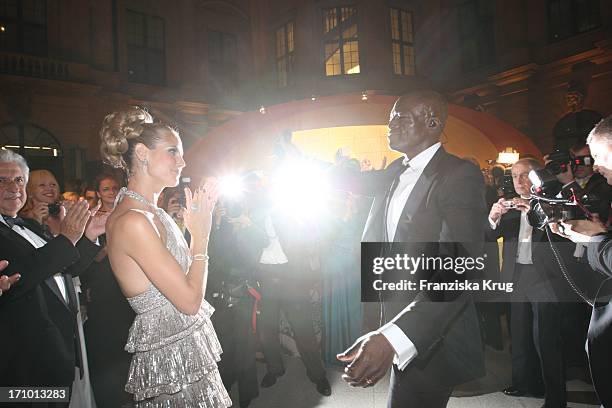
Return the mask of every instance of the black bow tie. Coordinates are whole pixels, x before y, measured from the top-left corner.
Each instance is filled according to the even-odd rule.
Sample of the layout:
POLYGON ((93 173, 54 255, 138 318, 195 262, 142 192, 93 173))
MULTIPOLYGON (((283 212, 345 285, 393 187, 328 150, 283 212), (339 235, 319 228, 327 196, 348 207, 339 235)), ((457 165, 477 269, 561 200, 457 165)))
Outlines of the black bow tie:
POLYGON ((26 227, 26 223, 25 222, 22 218, 18 217, 14 218, 6 215, 2 215, 2 216, 4 220, 11 229, 12 229, 14 225, 17 225, 22 227, 26 227))

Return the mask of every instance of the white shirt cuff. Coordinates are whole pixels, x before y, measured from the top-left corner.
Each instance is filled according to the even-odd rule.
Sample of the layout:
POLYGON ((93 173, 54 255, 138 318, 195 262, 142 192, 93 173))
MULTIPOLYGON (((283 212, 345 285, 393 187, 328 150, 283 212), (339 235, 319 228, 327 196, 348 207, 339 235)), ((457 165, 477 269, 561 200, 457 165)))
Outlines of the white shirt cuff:
POLYGON ((488 221, 492 229, 495 230, 499 224, 501 217, 495 222, 492 220, 490 216, 488 217, 488 221))
POLYGON ((377 332, 385 336, 395 351, 394 362, 401 371, 416 357, 418 353, 416 348, 412 342, 398 326, 391 322, 378 329, 377 332))

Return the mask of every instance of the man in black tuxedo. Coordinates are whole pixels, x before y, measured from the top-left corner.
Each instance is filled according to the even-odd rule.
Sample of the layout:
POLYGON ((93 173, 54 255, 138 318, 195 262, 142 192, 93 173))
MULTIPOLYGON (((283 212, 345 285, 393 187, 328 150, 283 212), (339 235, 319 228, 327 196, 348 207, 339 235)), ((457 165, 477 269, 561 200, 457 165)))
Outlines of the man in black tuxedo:
MULTIPOLYGON (((440 141, 447 117, 447 104, 441 95, 432 91, 416 91, 401 97, 397 100, 390 114, 388 139, 390 148, 405 155, 383 170, 367 172, 345 180, 353 192, 375 197, 361 241, 372 242, 413 243, 461 243, 475 251, 481 250, 484 233, 484 220, 486 213, 483 176, 477 167, 446 152, 440 141)), ((337 359, 348 364, 343 378, 353 386, 369 387, 377 383, 393 366, 388 407, 445 407, 455 385, 477 378, 484 375, 484 360, 476 312, 471 297, 464 293, 448 301, 436 301, 433 293, 419 292, 409 305, 385 303, 386 316, 394 318, 379 329, 363 336, 337 359)))
POLYGON ((504 237, 502 275, 504 281, 513 282, 514 291, 511 301, 512 375, 512 385, 504 390, 505 394, 512 396, 537 395, 542 394, 542 379, 545 391, 545 407, 566 407, 565 371, 561 333, 562 307, 561 301, 568 299, 568 286, 554 261, 545 232, 531 226, 527 218, 532 184, 528 177, 529 171, 543 168, 536 159, 525 158, 520 160, 512 166, 512 175, 514 187, 519 197, 509 200, 503 198, 493 204, 489 217, 488 239, 494 242, 499 237, 504 237))
MULTIPOLYGON (((589 220, 576 220, 568 221, 559 225, 551 225, 551 229, 560 235, 568 238, 575 242, 587 245, 587 252, 588 262, 593 269, 601 274, 601 285, 598 290, 597 301, 593 306, 586 344, 593 384, 603 407, 612 407, 612 375, 610 371, 612 364, 612 299, 612 254, 612 235, 602 220, 596 219, 589 220)), ((587 140, 597 171, 605 177, 608 184, 612 186, 612 116, 608 116, 595 126, 587 140)))
POLYGON ((332 391, 322 361, 320 349, 314 331, 310 290, 314 286, 310 258, 316 241, 312 224, 298 222, 283 210, 273 208, 268 198, 262 199, 255 209, 250 213, 252 223, 263 235, 260 239, 265 243, 257 247, 257 264, 255 276, 260 285, 261 294, 260 309, 261 313, 258 323, 262 348, 266 360, 267 372, 260 383, 263 388, 271 387, 285 371, 282 359, 279 331, 280 311, 283 311, 292 328, 294 338, 308 377, 322 396, 330 396, 332 391))
MULTIPOLYGON (((9 150, 0 150, 0 259, 7 259, 9 263, 3 274, 10 276, 18 272, 21 276, 18 282, 0 298, 0 325, 2 332, 0 339, 0 350, 13 350, 6 355, 0 368, 0 386, 47 386, 70 387, 75 377, 75 367, 80 366, 81 358, 78 347, 76 296, 72 282, 72 273, 78 273, 91 261, 99 249, 93 242, 103 230, 104 223, 90 223, 85 229, 91 214, 85 201, 76 204, 69 210, 61 224, 60 233, 56 238, 49 237, 37 223, 18 218, 17 214, 26 202, 25 187, 29 172, 26 162, 21 156, 9 150), (84 232, 87 238, 82 238, 84 232)), ((68 406, 67 402, 56 406, 68 406)))

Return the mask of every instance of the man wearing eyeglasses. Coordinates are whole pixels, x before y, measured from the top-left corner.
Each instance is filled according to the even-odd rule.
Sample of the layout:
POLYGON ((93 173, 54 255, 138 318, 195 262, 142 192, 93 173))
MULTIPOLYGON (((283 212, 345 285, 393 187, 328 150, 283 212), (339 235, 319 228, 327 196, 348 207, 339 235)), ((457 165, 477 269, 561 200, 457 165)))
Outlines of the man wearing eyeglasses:
MULTIPOLYGON (((76 204, 68 211, 61 225, 58 237, 48 237, 38 225, 17 217, 18 212, 26 202, 26 187, 29 171, 26 161, 19 155, 9 150, 0 149, 0 259, 8 261, 0 275, 0 282, 15 281, 10 290, 0 296, 0 350, 8 351, 3 357, 0 367, 0 387, 19 387, 33 386, 44 387, 70 387, 75 377, 75 367, 82 367, 78 347, 76 295, 72 283, 72 275, 84 270, 100 248, 93 243, 103 231, 104 224, 92 222, 86 227, 91 215, 86 200, 76 204), (20 276, 17 282, 15 276, 18 272, 20 276)), ((55 407, 68 407, 66 402, 48 405, 55 407)))

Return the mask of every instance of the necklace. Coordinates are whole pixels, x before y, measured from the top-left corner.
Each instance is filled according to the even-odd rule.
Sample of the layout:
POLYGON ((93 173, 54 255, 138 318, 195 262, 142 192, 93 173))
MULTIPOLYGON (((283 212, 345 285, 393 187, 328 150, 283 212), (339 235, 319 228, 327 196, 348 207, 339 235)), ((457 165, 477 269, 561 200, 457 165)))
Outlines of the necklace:
POLYGON ((152 208, 157 214, 161 209, 149 201, 138 193, 128 189, 126 187, 122 187, 117 196, 115 200, 115 206, 120 202, 123 196, 127 196, 135 200, 152 208))

